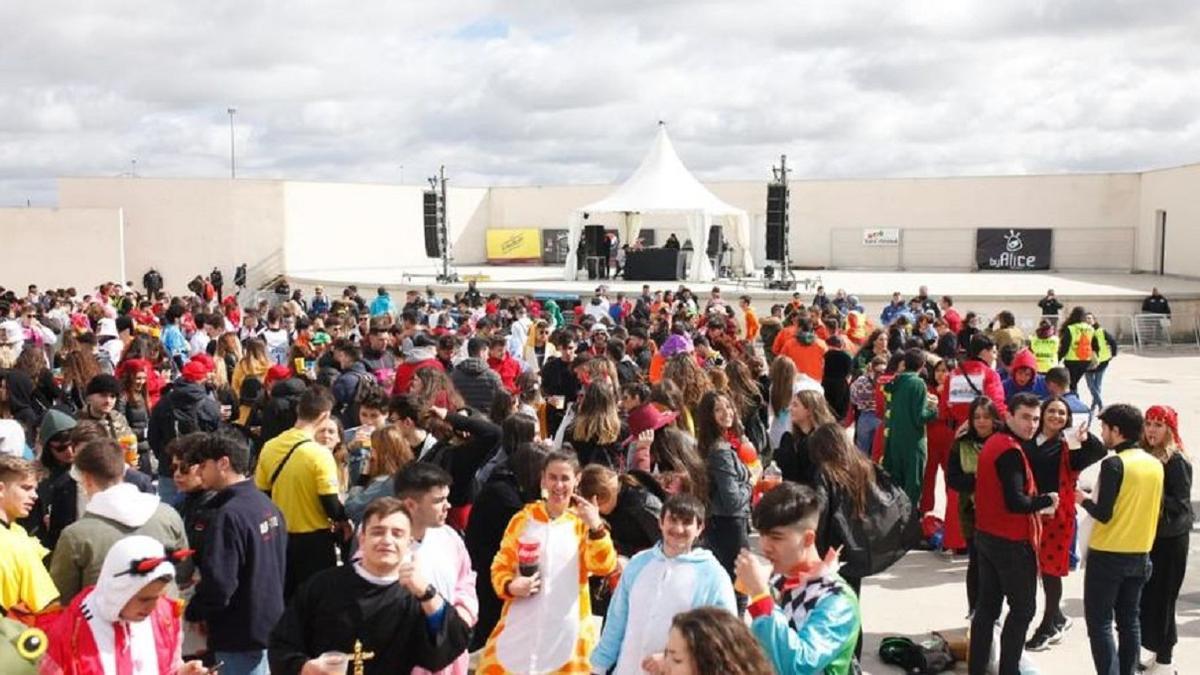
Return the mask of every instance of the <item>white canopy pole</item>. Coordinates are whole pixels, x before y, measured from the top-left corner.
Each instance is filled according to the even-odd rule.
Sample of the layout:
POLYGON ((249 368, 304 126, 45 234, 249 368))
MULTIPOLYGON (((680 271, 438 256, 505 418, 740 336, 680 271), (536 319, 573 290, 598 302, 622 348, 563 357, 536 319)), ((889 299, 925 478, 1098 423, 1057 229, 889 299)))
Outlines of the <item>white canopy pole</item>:
POLYGON ((582 211, 576 210, 571 213, 568 223, 568 251, 564 271, 564 281, 572 281, 576 280, 578 271, 578 253, 577 249, 583 222, 582 211))

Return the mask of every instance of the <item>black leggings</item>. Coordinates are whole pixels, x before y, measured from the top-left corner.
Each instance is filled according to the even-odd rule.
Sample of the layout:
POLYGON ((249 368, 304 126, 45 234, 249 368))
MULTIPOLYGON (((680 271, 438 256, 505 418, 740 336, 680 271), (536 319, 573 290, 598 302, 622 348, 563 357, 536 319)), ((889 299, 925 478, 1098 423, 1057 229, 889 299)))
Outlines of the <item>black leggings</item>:
MULTIPOLYGON (((855 592, 860 608, 862 603, 861 589, 862 585, 862 578, 848 577, 842 577, 851 589, 855 592)), ((860 625, 856 644, 855 653, 856 659, 860 659, 862 651, 863 637, 862 626, 860 625)))
POLYGON ((1077 392, 1078 385, 1087 370, 1091 365, 1089 361, 1069 360, 1064 360, 1063 365, 1068 369, 1070 376, 1070 392, 1077 392))
POLYGON ((974 537, 966 538, 968 554, 968 564, 966 572, 966 585, 969 614, 975 611, 978 594, 979 574, 977 555, 975 548, 974 537))
POLYGON ((1044 632, 1052 632, 1055 627, 1065 621, 1061 608, 1061 602, 1063 591, 1063 578, 1042 574, 1041 579, 1045 597, 1045 606, 1042 620, 1038 630, 1044 632))

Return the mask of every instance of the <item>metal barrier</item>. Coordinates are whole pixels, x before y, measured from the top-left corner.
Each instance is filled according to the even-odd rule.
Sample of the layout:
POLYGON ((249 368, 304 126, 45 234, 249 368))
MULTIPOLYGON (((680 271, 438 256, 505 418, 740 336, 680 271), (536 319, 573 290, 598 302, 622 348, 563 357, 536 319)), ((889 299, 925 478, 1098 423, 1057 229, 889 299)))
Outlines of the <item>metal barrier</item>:
POLYGON ((1139 350, 1150 349, 1171 349, 1172 345, 1170 330, 1171 320, 1169 316, 1160 314, 1137 314, 1132 317, 1134 326, 1135 349, 1139 350))

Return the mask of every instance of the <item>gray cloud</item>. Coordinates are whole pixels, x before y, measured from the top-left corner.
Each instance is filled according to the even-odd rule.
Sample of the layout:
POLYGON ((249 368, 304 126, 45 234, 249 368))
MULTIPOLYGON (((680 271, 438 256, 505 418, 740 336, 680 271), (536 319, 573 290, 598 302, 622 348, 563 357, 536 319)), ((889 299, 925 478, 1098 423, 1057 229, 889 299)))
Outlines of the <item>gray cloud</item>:
POLYGON ((228 106, 236 106, 239 173, 246 176, 389 182, 418 182, 443 163, 459 185, 619 181, 633 169, 652 137, 656 120, 666 119, 684 161, 703 179, 763 179, 780 153, 787 153, 798 178, 1123 170, 1171 165, 1198 160, 1200 90, 1199 5, 1189 0, 1137 3, 1118 0, 869 2, 813 3, 688 0, 578 2, 469 0, 432 4, 367 1, 348 8, 314 0, 258 3, 115 0, 84 5, 53 1, 0 4, 0 82, 0 204, 53 204, 55 176, 124 173, 136 157, 138 174, 158 176, 224 176, 228 169, 228 106))

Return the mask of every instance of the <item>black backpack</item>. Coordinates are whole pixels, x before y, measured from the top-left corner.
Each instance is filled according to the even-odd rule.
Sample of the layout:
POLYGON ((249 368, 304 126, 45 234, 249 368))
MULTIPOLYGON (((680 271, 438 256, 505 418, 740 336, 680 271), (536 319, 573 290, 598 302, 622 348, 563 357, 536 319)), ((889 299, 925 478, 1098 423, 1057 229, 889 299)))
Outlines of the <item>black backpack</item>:
POLYGON ((956 660, 952 653, 946 640, 940 634, 932 633, 928 639, 918 644, 909 638, 900 636, 886 637, 880 643, 879 654, 883 663, 901 667, 908 673, 914 675, 935 675, 954 668, 956 660))
POLYGON ((907 495, 882 468, 875 466, 876 483, 867 493, 867 505, 863 515, 856 514, 849 500, 841 499, 832 513, 833 527, 837 529, 843 542, 843 549, 840 557, 843 564, 841 575, 856 578, 862 578, 882 572, 899 560, 920 542, 922 534, 919 514, 907 495))
POLYGON ((223 286, 223 275, 218 268, 214 268, 210 275, 210 280, 211 284, 215 287, 219 287, 223 286))
POLYGON ((153 295, 163 288, 163 278, 159 272, 152 268, 143 275, 143 285, 150 294, 153 295))

